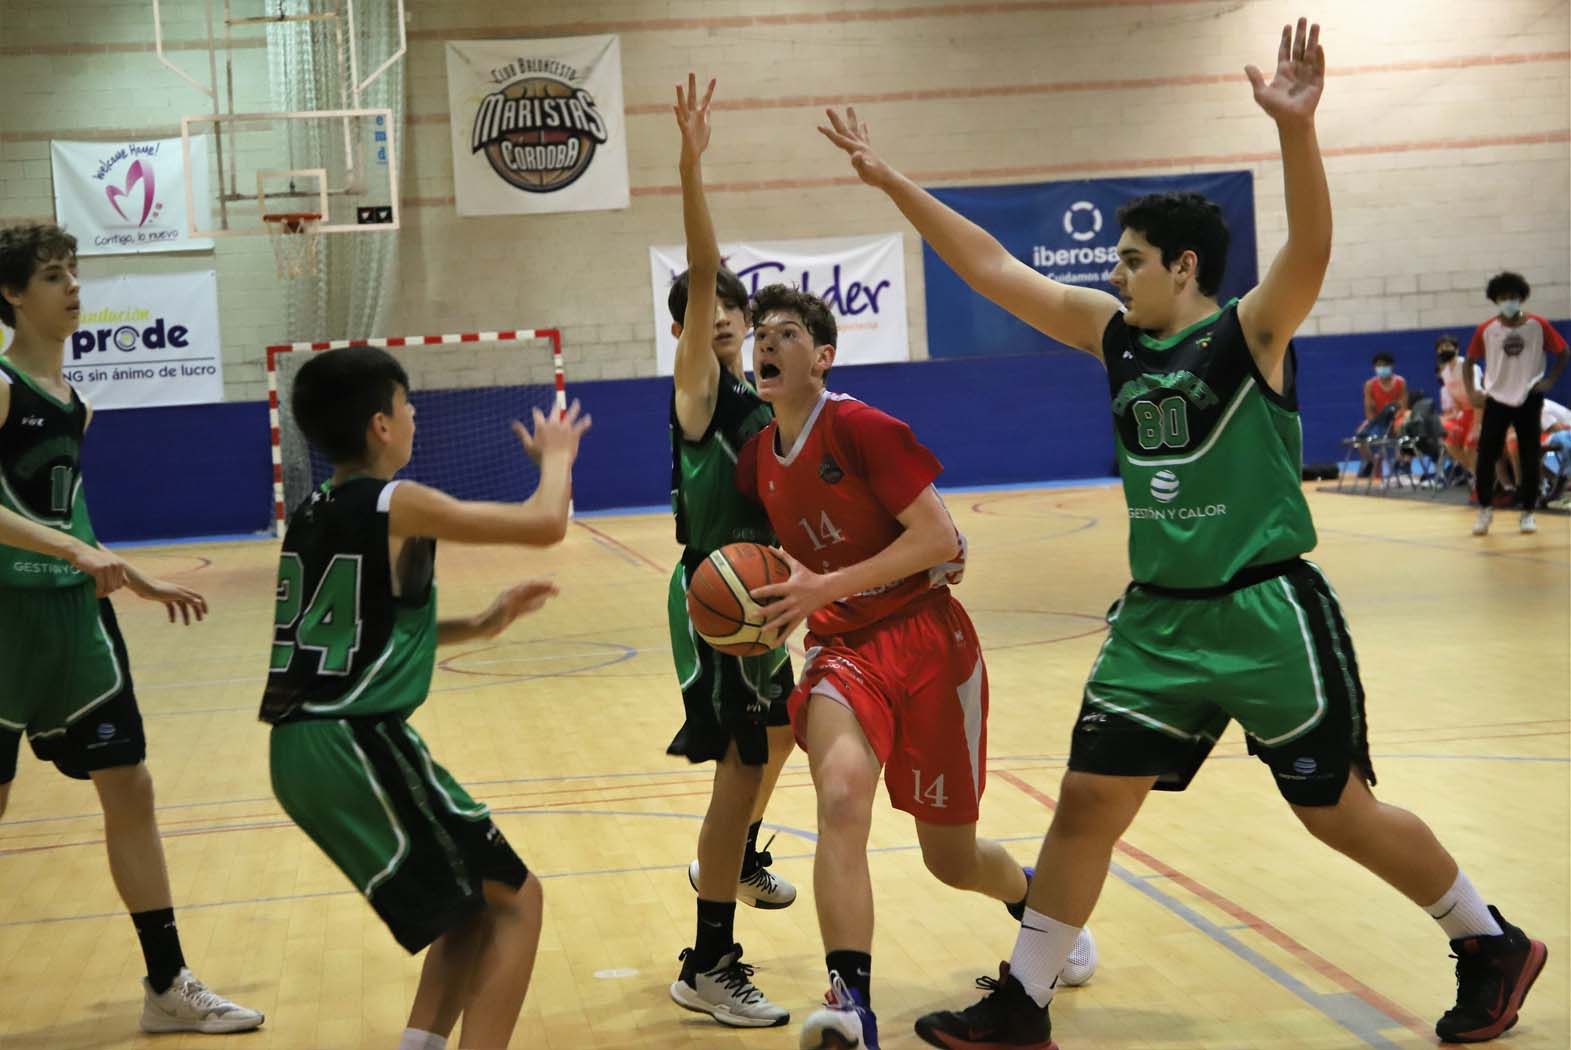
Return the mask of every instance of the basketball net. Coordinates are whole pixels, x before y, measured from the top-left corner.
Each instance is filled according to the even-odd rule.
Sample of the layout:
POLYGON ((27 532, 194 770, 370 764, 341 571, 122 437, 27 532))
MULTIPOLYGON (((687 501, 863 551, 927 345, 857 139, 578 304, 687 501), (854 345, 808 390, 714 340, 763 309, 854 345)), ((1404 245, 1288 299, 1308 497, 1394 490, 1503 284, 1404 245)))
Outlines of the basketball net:
POLYGON ((293 279, 317 271, 318 248, 322 215, 318 213, 277 213, 261 216, 267 227, 274 252, 278 276, 282 278, 293 279))

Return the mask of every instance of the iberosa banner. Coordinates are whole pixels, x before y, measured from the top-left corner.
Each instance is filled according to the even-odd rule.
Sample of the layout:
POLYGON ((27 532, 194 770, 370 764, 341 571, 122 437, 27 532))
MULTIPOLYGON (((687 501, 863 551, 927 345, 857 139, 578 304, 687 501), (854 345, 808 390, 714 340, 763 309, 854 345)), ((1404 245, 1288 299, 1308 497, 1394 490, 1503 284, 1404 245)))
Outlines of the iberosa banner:
MULTIPOLYGON (((721 249, 726 266, 738 275, 750 295, 765 285, 784 283, 820 296, 836 319, 839 336, 835 366, 909 360, 909 348, 902 234, 722 244, 721 249)), ((657 375, 673 374, 677 338, 671 334, 667 297, 675 277, 687 268, 684 246, 653 246, 650 251, 657 375)), ((744 349, 744 366, 751 368, 751 349, 744 349)))
MULTIPOLYGON (((215 402, 223 400, 221 341, 218 317, 216 271, 207 270, 182 273, 114 276, 82 279, 80 327, 65 343, 64 375, 96 410, 215 402)), ((15 335, 0 325, 0 353, 15 335)))
POLYGON ((630 198, 618 37, 613 35, 508 41, 448 41, 447 64, 456 205, 460 215, 562 212, 627 208, 630 198))
MULTIPOLYGON (((50 144, 57 221, 78 238, 78 255, 205 250, 213 248, 213 240, 190 238, 185 173, 180 138, 135 142, 84 142, 54 141, 50 144)), ((203 228, 211 228, 206 138, 192 138, 191 157, 194 185, 192 196, 203 228)))

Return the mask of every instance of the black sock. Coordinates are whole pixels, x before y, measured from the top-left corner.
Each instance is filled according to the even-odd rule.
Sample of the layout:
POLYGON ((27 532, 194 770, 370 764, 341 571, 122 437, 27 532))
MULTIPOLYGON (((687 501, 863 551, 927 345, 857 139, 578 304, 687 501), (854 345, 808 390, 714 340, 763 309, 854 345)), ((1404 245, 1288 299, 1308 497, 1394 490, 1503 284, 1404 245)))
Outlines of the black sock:
POLYGON ((834 950, 826 954, 826 969, 838 974, 843 982, 851 989, 860 991, 863 1005, 870 1005, 871 957, 869 953, 847 950, 834 950))
POLYGON ((131 914, 144 957, 149 983, 155 993, 161 994, 167 991, 185 963, 172 908, 165 908, 131 914))
POLYGON ((757 849, 757 840, 762 824, 762 819, 749 826, 741 873, 743 878, 753 873, 759 866, 759 857, 757 849))
POLYGON ((731 951, 735 943, 734 932, 735 901, 717 902, 698 899, 697 904, 697 928, 693 957, 697 970, 701 972, 712 970, 724 955, 731 951))

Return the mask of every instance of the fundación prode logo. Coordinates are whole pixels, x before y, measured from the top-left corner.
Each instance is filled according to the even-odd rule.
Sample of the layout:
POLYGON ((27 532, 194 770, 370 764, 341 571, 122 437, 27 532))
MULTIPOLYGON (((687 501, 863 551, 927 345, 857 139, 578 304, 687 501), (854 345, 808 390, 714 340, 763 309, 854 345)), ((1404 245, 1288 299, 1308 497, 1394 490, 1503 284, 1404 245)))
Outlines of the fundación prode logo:
POLYGON ((529 193, 552 193, 575 183, 590 168, 598 148, 608 141, 607 125, 591 92, 577 85, 584 80, 577 68, 557 60, 521 58, 492 72, 492 80, 503 86, 481 99, 472 129, 471 152, 483 152, 494 171, 507 183, 529 193))

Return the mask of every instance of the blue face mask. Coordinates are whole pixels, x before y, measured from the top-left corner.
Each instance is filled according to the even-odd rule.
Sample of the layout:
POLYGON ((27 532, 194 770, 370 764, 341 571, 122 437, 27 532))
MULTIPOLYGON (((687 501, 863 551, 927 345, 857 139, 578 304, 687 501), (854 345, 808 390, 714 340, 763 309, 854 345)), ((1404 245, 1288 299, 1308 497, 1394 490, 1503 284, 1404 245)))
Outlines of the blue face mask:
POLYGON ((1382 379, 1387 379, 1391 377, 1393 373, 1393 367, 1386 365, 1382 365, 1375 368, 1376 376, 1382 379))
POLYGON ((1498 302, 1498 309, 1501 316, 1507 319, 1513 319, 1519 315, 1522 311, 1521 302, 1517 300, 1511 299, 1498 302))

